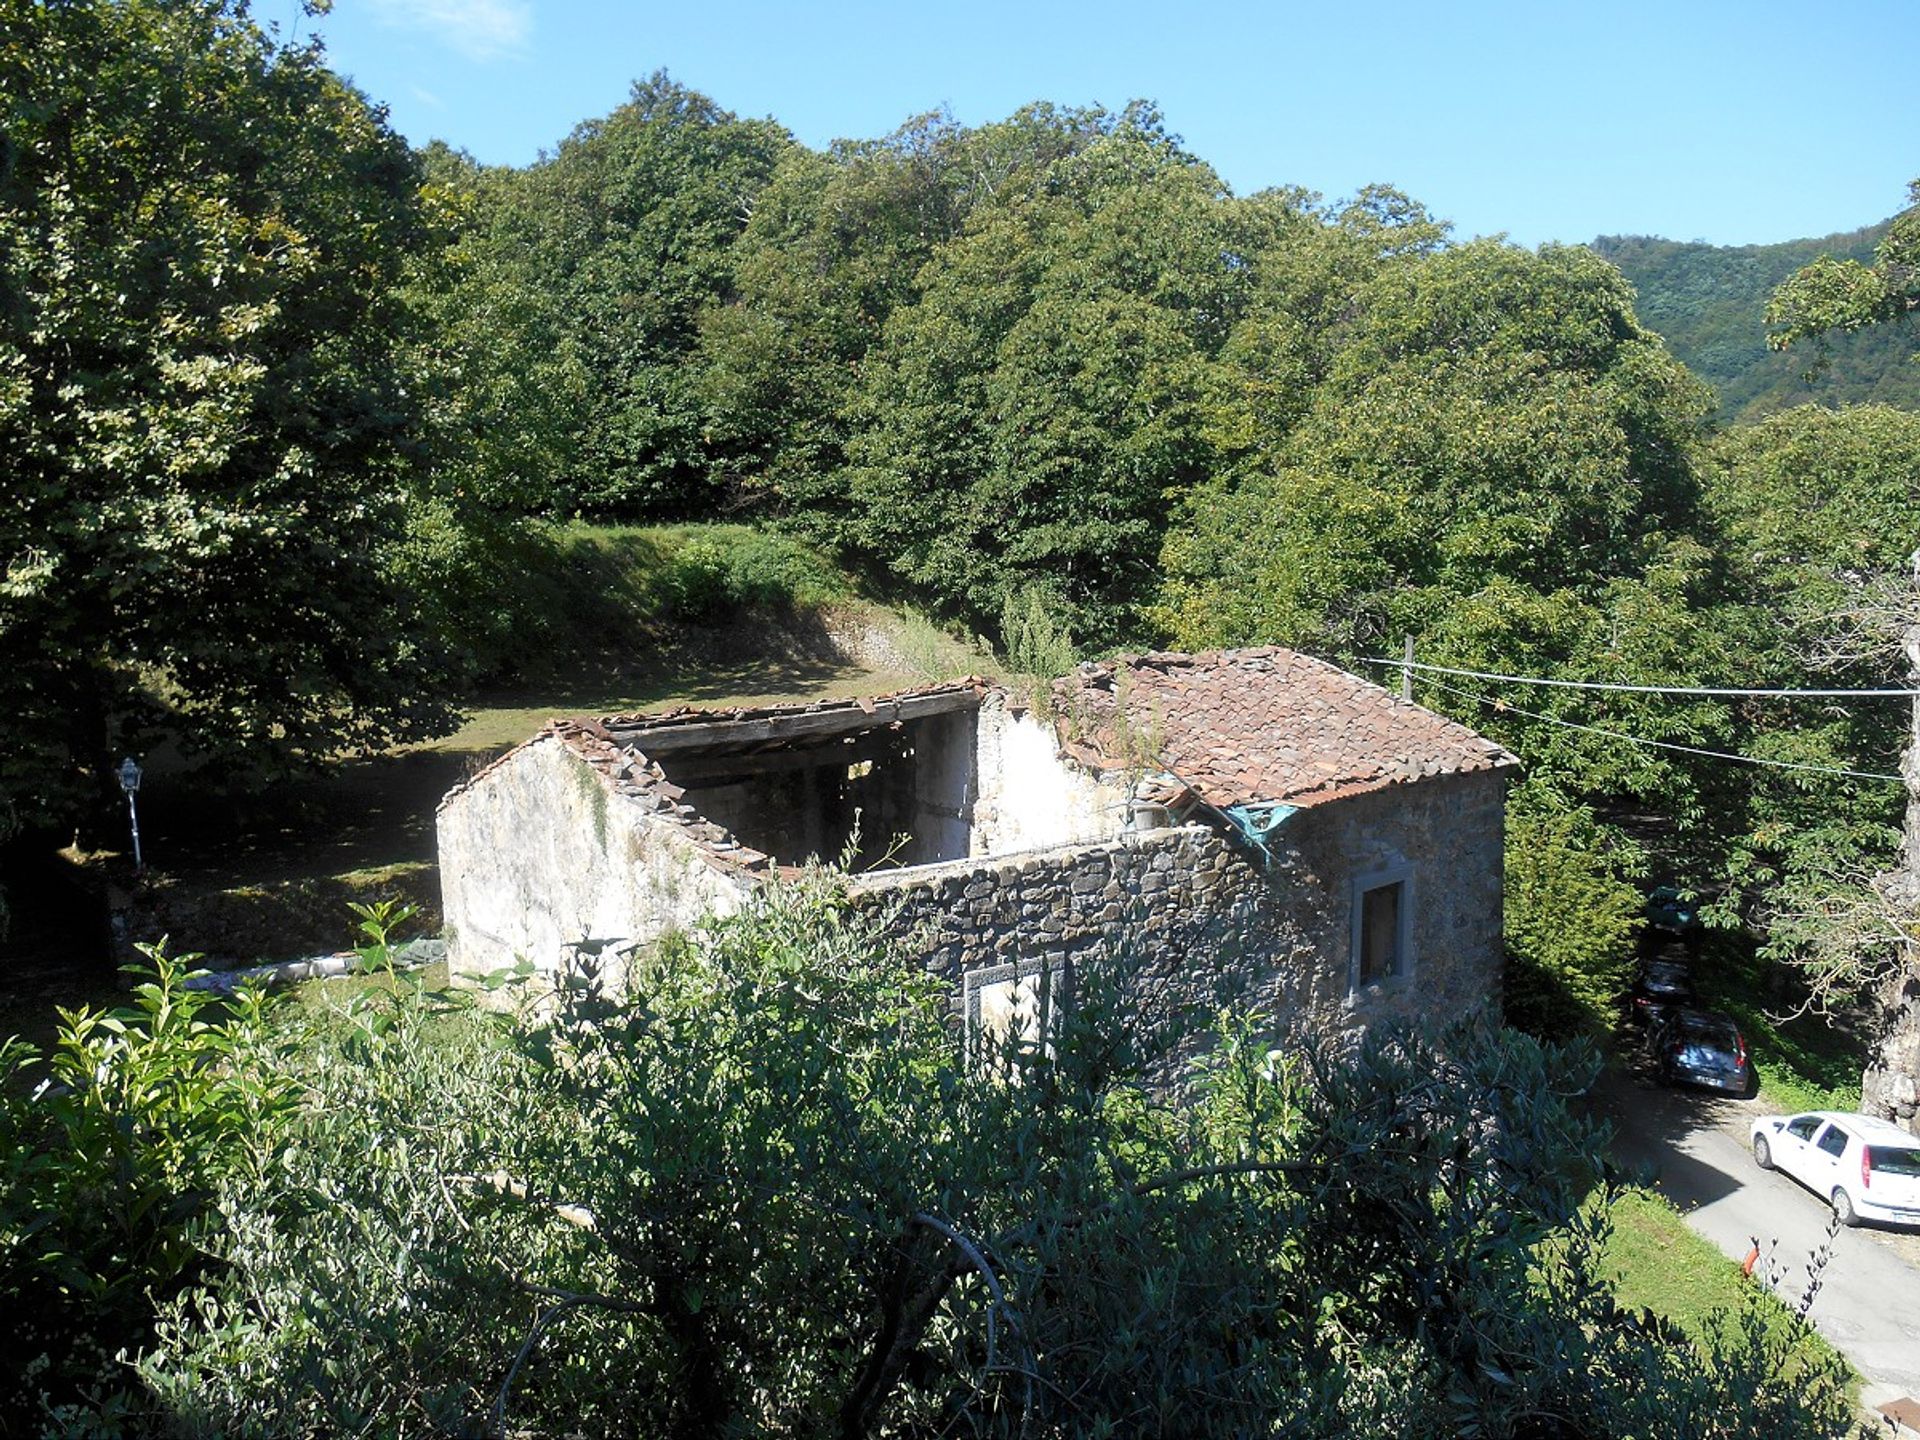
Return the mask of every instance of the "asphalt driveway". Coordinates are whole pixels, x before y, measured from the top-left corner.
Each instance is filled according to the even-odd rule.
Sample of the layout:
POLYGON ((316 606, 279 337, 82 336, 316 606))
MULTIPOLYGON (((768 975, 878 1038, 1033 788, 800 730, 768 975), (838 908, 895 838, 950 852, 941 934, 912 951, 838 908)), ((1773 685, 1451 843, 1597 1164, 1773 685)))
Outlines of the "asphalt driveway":
MULTIPOLYGON (((1760 1103, 1660 1087, 1646 1071, 1614 1069, 1604 1079, 1599 1100, 1616 1127, 1615 1156, 1621 1163, 1648 1177, 1679 1208, 1691 1226, 1736 1261, 1747 1256, 1754 1236, 1783 1272, 1779 1290, 1788 1303, 1797 1304, 1805 1293, 1808 1259, 1828 1238, 1829 1206, 1783 1174, 1759 1170, 1748 1149, 1748 1125, 1757 1114, 1776 1113, 1760 1103)), ((1867 1226, 1839 1232, 1809 1317, 1868 1381, 1864 1398, 1872 1406, 1900 1396, 1920 1396, 1920 1233, 1867 1226)))

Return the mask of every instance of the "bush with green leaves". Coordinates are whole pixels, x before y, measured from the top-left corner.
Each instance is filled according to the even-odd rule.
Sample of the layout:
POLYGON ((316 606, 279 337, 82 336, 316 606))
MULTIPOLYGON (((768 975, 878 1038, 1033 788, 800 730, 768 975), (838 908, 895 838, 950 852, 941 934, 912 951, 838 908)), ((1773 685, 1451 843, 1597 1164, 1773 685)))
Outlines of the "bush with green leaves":
POLYGON ((1596 1259, 1606 1206, 1590 1202, 1604 1138, 1578 1107, 1594 1059, 1469 1023, 1433 1035, 1381 1026, 1355 1044, 1285 1047, 1255 1019, 1214 1022, 1195 1060, 1190 1016, 1145 1003, 1127 955, 1089 956, 1050 978, 1033 1039, 964 1033, 945 985, 845 905, 834 877, 816 874, 634 961, 633 989, 611 994, 586 977, 504 1015, 394 979, 347 1004, 283 1008, 280 1051, 300 1105, 276 1127, 272 1163, 224 1173, 204 1282, 165 1305, 156 1340, 137 1360, 148 1424, 169 1435, 652 1434, 1014 1435, 1439 1433, 1518 1437, 1844 1435, 1851 1420, 1843 1379, 1791 1354, 1788 1334, 1727 1316, 1699 1344, 1618 1306, 1596 1259))
POLYGON ((269 1133, 294 1101, 262 998, 245 992, 235 1000, 185 986, 193 957, 171 958, 163 945, 143 948, 149 962, 127 1005, 110 1010, 62 1011, 57 1041, 45 1056, 17 1038, 0 1045, 0 1306, 12 1319, 11 1341, 0 1354, 1 1433, 29 1433, 21 1418, 92 1395, 104 1403, 131 1377, 115 1357, 144 1348, 151 1340, 156 1306, 210 1278, 205 1238, 213 1196, 221 1185, 264 1186, 269 1133))
POLYGON ((851 590, 846 578, 810 547, 777 532, 738 525, 683 526, 661 532, 665 554, 658 586, 669 615, 693 623, 721 621, 740 611, 755 609, 785 611, 814 607, 847 597, 851 590))
POLYGON ((1538 784, 1518 787, 1509 799, 1505 868, 1506 1013, 1510 1022, 1535 1035, 1557 1038, 1611 1031, 1636 964, 1635 940, 1642 926, 1643 897, 1632 878, 1644 870, 1644 860, 1598 822, 1588 808, 1569 805, 1538 784))

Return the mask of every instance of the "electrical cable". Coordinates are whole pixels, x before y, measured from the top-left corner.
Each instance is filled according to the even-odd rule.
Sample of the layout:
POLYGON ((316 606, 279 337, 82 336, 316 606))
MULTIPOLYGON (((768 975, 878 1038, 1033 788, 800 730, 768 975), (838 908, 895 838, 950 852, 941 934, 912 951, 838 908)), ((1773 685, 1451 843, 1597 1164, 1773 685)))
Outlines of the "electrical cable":
POLYGON ((1904 784, 1904 777, 1835 767, 1768 759, 1649 739, 1525 710, 1503 701, 1430 680, 1426 683, 1435 688, 1487 706, 1494 709, 1571 729, 1640 745, 1699 756, 1767 767, 1904 784))
POLYGON ((1667 686, 1569 680, 1492 673, 1410 662, 1405 659, 1370 658, 1367 663, 1401 669, 1502 683, 1585 690, 1668 695, 1765 698, 1920 698, 1920 689, 1779 689, 1667 686))

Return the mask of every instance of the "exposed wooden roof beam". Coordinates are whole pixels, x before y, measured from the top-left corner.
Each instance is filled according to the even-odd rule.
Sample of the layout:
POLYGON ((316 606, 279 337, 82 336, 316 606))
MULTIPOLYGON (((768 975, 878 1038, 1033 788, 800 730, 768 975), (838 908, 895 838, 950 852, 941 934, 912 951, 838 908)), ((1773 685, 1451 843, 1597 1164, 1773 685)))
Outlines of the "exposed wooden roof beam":
POLYGON ((608 724, 608 732, 615 743, 636 748, 653 760, 676 754, 699 753, 721 754, 790 741, 807 742, 883 728, 890 725, 978 707, 980 693, 970 688, 871 701, 871 713, 854 701, 838 707, 728 719, 667 717, 650 724, 608 724))

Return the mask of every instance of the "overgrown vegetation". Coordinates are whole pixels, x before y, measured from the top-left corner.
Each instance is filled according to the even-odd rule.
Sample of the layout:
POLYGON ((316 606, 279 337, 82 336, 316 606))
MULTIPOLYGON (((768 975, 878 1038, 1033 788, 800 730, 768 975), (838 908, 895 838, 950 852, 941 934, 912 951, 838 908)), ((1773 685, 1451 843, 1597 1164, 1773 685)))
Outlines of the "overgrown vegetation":
POLYGON ((1566 807, 1538 787, 1519 787, 1510 798, 1504 908, 1507 963, 1503 1009, 1510 1023, 1541 1036, 1606 1035, 1619 1021, 1619 1002, 1630 982, 1635 960, 1635 939, 1642 925, 1643 894, 1636 882, 1639 856, 1615 850, 1589 810, 1566 807))
POLYGON ((551 1004, 499 1014, 431 993, 385 964, 392 912, 364 913, 376 986, 316 1007, 250 1001, 220 1017, 163 962, 135 1013, 70 1020, 56 1090, 3 1092, 15 1183, 7 1189, 6 1304, 109 1285, 125 1304, 34 1335, 10 1355, 30 1400, 0 1421, 19 1434, 47 1427, 135 1434, 749 1433, 1097 1435, 1174 1426, 1184 1434, 1322 1433, 1393 1427, 1499 1436, 1844 1435, 1851 1419, 1846 1372, 1751 1295, 1685 1333, 1621 1308, 1604 1246, 1612 1198, 1596 1188, 1601 1136, 1576 1110, 1593 1058, 1467 1024, 1438 1035, 1379 1030, 1354 1049, 1305 1048, 1277 1066, 1260 1026, 1143 1006, 1123 954, 1087 959, 1044 1047, 955 1036, 943 987, 842 908, 835 879, 820 873, 659 951, 624 997, 580 975, 551 1004), (48 1163, 73 1143, 128 1162, 96 1171, 48 1163), (1198 1020, 1212 1043, 1180 1070, 1198 1020))

